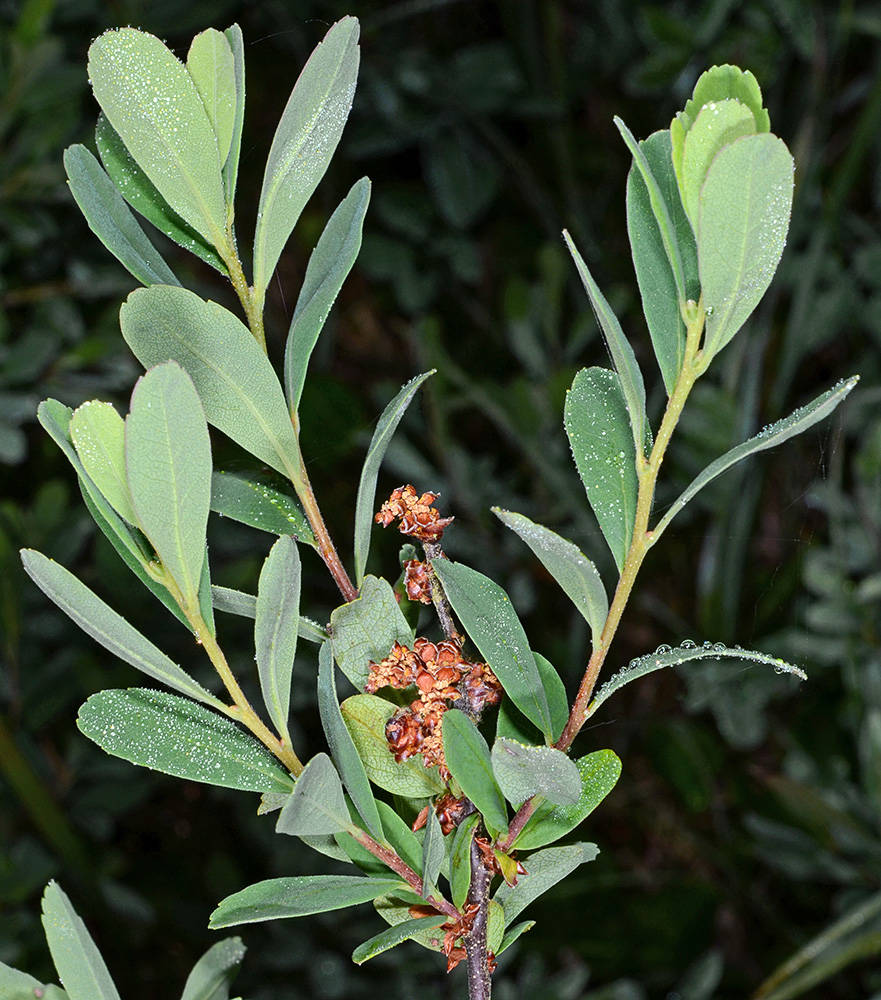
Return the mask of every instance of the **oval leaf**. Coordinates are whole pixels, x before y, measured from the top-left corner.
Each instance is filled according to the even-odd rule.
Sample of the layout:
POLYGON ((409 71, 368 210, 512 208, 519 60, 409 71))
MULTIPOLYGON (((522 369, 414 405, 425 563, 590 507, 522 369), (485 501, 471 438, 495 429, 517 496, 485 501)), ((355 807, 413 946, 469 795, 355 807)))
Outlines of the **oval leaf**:
POLYGON ((233 52, 225 35, 216 29, 209 28, 196 35, 191 44, 187 57, 186 68, 200 96, 216 138, 220 165, 225 163, 229 153, 235 123, 237 94, 233 52))
POLYGON ((511 739, 501 738, 496 740, 491 752, 492 768, 497 782, 507 800, 517 808, 527 799, 537 794, 559 805, 575 805, 579 800, 582 789, 581 775, 574 762, 563 752, 547 746, 528 746, 511 739))
POLYGON ((767 133, 741 138, 722 149, 713 161, 701 190, 697 240, 701 287, 707 311, 705 349, 711 357, 724 347, 742 326, 762 298, 774 275, 785 245, 792 203, 794 166, 792 157, 782 139, 767 133))
POLYGON ((585 756, 575 762, 581 781, 580 797, 574 805, 559 806, 549 802, 540 803, 513 844, 517 850, 531 850, 557 841, 577 827, 604 799, 614 787, 621 773, 621 761, 612 750, 600 750, 585 756))
POLYGON ((620 572, 631 543, 637 502, 638 486, 636 455, 625 402, 617 375, 609 370, 595 367, 579 371, 567 393, 564 414, 565 426, 574 460, 592 508, 620 572))
POLYGON ((119 995, 104 961, 94 941, 66 895, 57 883, 51 881, 44 892, 42 902, 42 921, 48 945, 59 977, 69 1000, 119 1000, 119 995))
POLYGON ((181 1000, 228 1000, 230 984, 234 978, 245 955, 246 949, 239 937, 233 937, 221 941, 212 946, 196 963, 187 979, 181 1000))
POLYGON ((370 779, 376 785, 395 794, 410 798, 421 798, 438 794, 445 790, 445 786, 439 777, 436 768, 426 768, 418 756, 399 763, 394 758, 385 735, 386 723, 397 710, 396 706, 375 695, 355 695, 344 701, 340 707, 345 722, 370 779))
POLYGON ((356 581, 359 587, 363 579, 369 553, 373 521, 376 486, 380 465, 397 427, 419 387, 435 370, 431 370, 418 376, 406 383, 382 413, 377 424, 362 468, 356 501, 354 546, 356 581))
POLYGON ((335 910, 374 900, 380 896, 406 886, 398 879, 334 875, 316 875, 270 879, 257 883, 225 898, 211 914, 209 928, 214 929, 240 924, 307 915, 335 910))
POLYGON ((546 738, 552 738, 553 723, 541 678, 523 628, 514 611, 509 597, 500 586, 482 574, 462 564, 438 558, 432 564, 449 601, 468 634, 500 681, 506 693, 525 716, 539 728, 546 738))
POLYGON ((316 546, 314 536, 305 516, 294 498, 266 484, 238 474, 218 470, 213 473, 212 480, 211 509, 220 515, 269 533, 279 535, 292 535, 299 542, 316 546))
POLYGON ((217 141, 200 96, 184 66, 157 37, 130 27, 107 31, 90 45, 88 70, 95 97, 112 126, 161 195, 178 214, 214 246, 225 246, 226 211, 217 141))
POLYGON ((444 713, 442 722, 444 750, 447 766, 467 797, 471 800, 483 816, 489 828, 497 835, 507 830, 507 813, 503 796, 494 776, 490 752, 486 742, 470 718, 457 709, 451 709, 444 713))
POLYGON ((254 248, 254 284, 259 293, 266 289, 281 253, 302 211, 325 172, 340 139, 353 100, 359 64, 358 21, 352 17, 345 17, 333 25, 311 55, 294 87, 276 130, 265 170, 259 205, 254 248))
POLYGON ((294 791, 282 809, 276 825, 276 832, 295 836, 311 836, 336 833, 351 828, 351 823, 339 777, 329 757, 323 753, 319 753, 306 766, 297 780, 294 791))
POLYGON ((292 412, 298 411, 310 357, 332 306, 360 251, 364 219, 370 198, 371 186, 368 178, 362 178, 353 187, 332 215, 311 255, 290 325, 285 352, 285 387, 289 406, 292 412))
POLYGON ((124 338, 140 362, 147 368, 170 359, 177 361, 189 374, 201 399, 208 421, 253 455, 294 481, 298 481, 297 445, 281 387, 270 362, 246 327, 232 313, 213 302, 206 302, 187 289, 155 286, 131 294, 119 313, 124 338))
POLYGON ((477 826, 480 821, 479 815, 475 813, 461 822, 455 831, 450 851, 450 876, 451 898, 454 905, 460 909, 464 906, 470 890, 472 869, 471 864, 471 846, 477 826))
POLYGON ((142 285, 162 284, 179 285, 178 280, 158 251, 153 246, 114 185, 93 155, 84 146, 77 144, 65 150, 63 160, 70 190, 90 228, 105 246, 142 285))
POLYGON ((137 525, 137 520, 127 479, 125 456, 125 423, 111 403, 93 400, 84 403, 75 410, 69 423, 69 433, 85 470, 91 480, 115 511, 130 524, 137 525))
POLYGON ((255 655, 262 696, 270 717, 283 741, 289 745, 291 741, 288 725, 292 674, 298 634, 301 569, 299 554, 295 542, 287 535, 279 538, 273 546, 263 565, 259 579, 254 631, 255 655))
POLYGON ((148 676, 188 696, 218 708, 222 706, 222 702, 208 692, 77 578, 62 566, 34 550, 22 550, 21 557, 26 572, 41 590, 84 631, 112 653, 148 676))
POLYGON ((139 524, 191 607, 196 607, 205 554, 207 521, 210 507, 211 453, 207 424, 196 390, 186 373, 173 361, 150 369, 136 384, 125 429, 125 445, 127 476, 133 506, 139 524))
POLYGON ((576 545, 547 528, 518 513, 493 508, 493 513, 525 542, 570 599, 591 628, 593 648, 597 648, 608 613, 609 603, 602 580, 594 564, 580 550, 576 545))
POLYGON ((318 690, 318 706, 323 729, 334 760, 339 770, 343 783, 368 830, 380 841, 384 840, 383 828, 366 771, 342 715, 337 696, 331 642, 324 642, 319 651, 318 690))
POLYGON ((81 731, 110 754, 140 765, 185 779, 248 791, 265 792, 291 792, 294 782, 263 746, 231 721, 184 698, 152 690, 132 688, 125 690, 106 690, 91 696, 80 708, 77 723, 81 731))

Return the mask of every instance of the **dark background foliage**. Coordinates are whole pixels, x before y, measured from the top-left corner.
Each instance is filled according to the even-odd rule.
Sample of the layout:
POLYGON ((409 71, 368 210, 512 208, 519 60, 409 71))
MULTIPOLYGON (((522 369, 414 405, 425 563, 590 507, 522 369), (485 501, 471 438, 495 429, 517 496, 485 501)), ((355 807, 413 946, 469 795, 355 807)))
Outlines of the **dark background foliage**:
MULTIPOLYGON (((585 628, 525 548, 489 514, 493 503, 521 511, 574 537, 608 572, 609 562, 568 455, 561 424, 563 394, 578 366, 604 362, 604 350, 558 233, 568 225, 635 343, 657 416, 663 402, 629 259, 623 199, 629 157, 610 120, 617 112, 640 137, 666 125, 704 67, 729 60, 756 72, 774 125, 798 161, 795 213, 783 266, 763 305, 694 395, 666 470, 670 494, 716 454, 847 374, 862 372, 863 384, 832 422, 729 474, 687 511, 647 563, 610 664, 686 637, 736 642, 798 658, 812 679, 798 690, 760 669, 692 666, 685 677, 655 675, 616 698, 578 748, 614 747, 625 763, 620 785, 582 832, 603 854, 532 908, 539 925, 501 963, 498 996, 554 999, 746 997, 779 962, 846 909, 881 889, 881 575, 881 250, 878 160, 881 117, 881 5, 770 0, 652 3, 562 0, 271 0, 267 2, 0 0, 0 459, 4 481, 0 520, 0 960, 50 976, 38 915, 41 886, 57 876, 100 941, 125 998, 175 997, 193 960, 212 942, 206 915, 220 896, 268 875, 323 871, 321 860, 256 818, 251 797, 178 782, 106 757, 75 730, 76 707, 95 689, 139 683, 73 628, 22 576, 16 549, 29 544, 68 564, 181 662, 194 661, 190 637, 139 589, 87 519, 66 462, 33 420, 39 398, 109 398, 124 408, 138 369, 118 334, 117 311, 132 282, 88 231, 65 187, 60 154, 69 142, 90 142, 95 114, 84 67, 89 41, 107 27, 131 23, 162 36, 181 55, 196 31, 238 20, 245 34, 249 94, 238 201, 240 240, 247 241, 271 134, 301 64, 332 21, 347 12, 362 17, 362 78, 340 151, 284 255, 268 309, 269 350, 277 359, 309 251, 333 207, 362 173, 375 182, 363 250, 320 343, 302 408, 304 451, 331 529, 346 552, 357 473, 372 423, 393 391, 415 371, 438 367, 388 456, 380 490, 408 481, 439 490, 456 521, 448 547, 508 586, 534 640, 575 687, 584 662, 585 628)), ((462 976, 445 977, 435 956, 410 945, 356 971, 347 956, 378 924, 368 906, 344 913, 249 928, 240 992, 260 998, 462 995, 462 976)), ((228 523, 213 527, 212 561, 217 582, 251 589, 270 538, 228 523)), ((881 977, 870 941, 862 956, 804 996, 860 999, 881 993, 881 977)), ((320 749, 313 713, 314 650, 304 650, 296 669, 297 748, 320 749)), ((212 271, 168 245, 171 262, 204 295, 234 305, 212 271)), ((305 607, 320 620, 335 602, 322 566, 306 563, 305 607)), ((248 627, 235 619, 222 625, 239 670, 249 667, 248 627)), ((397 542, 376 538, 373 570, 396 575, 397 542)), ((238 461, 231 444, 216 440, 219 466, 238 461)))

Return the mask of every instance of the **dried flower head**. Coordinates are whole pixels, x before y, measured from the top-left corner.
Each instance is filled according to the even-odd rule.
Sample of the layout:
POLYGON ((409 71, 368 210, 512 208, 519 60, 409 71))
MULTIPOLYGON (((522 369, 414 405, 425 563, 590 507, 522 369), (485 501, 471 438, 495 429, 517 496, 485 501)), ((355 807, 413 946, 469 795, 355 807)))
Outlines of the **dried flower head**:
POLYGON ((404 564, 404 576, 403 581, 406 594, 410 601, 428 604, 432 603, 429 571, 427 563, 413 558, 404 564))
POLYGON ((419 495, 410 483, 395 489, 376 514, 375 521, 387 527, 396 520, 400 519, 399 531, 403 534, 412 536, 423 542, 437 543, 442 536, 444 529, 453 521, 452 517, 442 518, 439 512, 433 505, 439 495, 431 492, 425 492, 419 495))

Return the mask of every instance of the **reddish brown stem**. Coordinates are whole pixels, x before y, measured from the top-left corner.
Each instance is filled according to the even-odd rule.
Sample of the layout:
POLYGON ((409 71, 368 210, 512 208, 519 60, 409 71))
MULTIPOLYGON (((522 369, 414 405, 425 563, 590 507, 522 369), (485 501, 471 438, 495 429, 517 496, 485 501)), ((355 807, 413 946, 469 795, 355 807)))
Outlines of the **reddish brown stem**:
POLYGON ((469 903, 478 905, 468 935, 464 939, 466 952, 469 990, 469 1000, 491 1000, 491 974, 489 966, 488 943, 488 918, 489 896, 492 874, 485 864, 482 854, 475 841, 472 839, 471 850, 472 877, 469 893, 469 903))

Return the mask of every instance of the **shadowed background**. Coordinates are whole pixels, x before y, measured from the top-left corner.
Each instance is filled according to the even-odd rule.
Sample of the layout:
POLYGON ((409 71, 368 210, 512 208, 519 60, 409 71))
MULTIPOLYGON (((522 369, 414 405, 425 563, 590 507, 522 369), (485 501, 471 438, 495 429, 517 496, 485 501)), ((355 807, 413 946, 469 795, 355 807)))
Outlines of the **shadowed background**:
MULTIPOLYGON (((619 113, 638 137, 667 126, 706 66, 731 61, 756 73, 773 123, 797 158, 796 198, 788 248, 770 293, 694 394, 667 462, 662 506, 709 460, 842 377, 859 371, 863 383, 832 421, 731 472, 692 503, 647 562, 608 666, 684 638, 740 643, 796 659, 811 677, 800 689, 760 667, 693 665, 681 676, 656 674, 618 696, 578 740, 579 753, 612 746, 625 762, 618 788, 579 832, 603 853, 531 908, 538 925, 503 957, 496 995, 554 1000, 743 998, 802 944, 881 889, 881 247, 877 161, 881 120, 881 4, 813 4, 792 0, 644 3, 549 0, 201 2, 0 2, 0 532, 0 960, 48 978, 51 970, 39 923, 39 894, 48 877, 58 877, 98 940, 126 1000, 177 996, 190 965, 213 942, 206 916, 220 897, 262 877, 328 870, 323 860, 255 817, 256 797, 181 782, 108 758, 75 730, 76 707, 94 690, 140 682, 78 631, 23 577, 16 550, 32 545, 68 565, 179 662, 195 662, 191 638, 131 577, 87 519, 68 464, 33 419, 39 399, 110 399, 124 410, 139 369, 118 333, 117 308, 134 283, 89 232, 67 191, 60 159, 65 145, 92 141, 95 114, 84 70, 89 41, 107 27, 132 24, 159 35, 182 57, 197 30, 239 21, 245 36, 248 95, 238 200, 239 242, 248 246, 271 135, 300 67, 332 21, 349 12, 362 18, 362 73, 352 115, 338 153, 284 253, 266 312, 270 355, 278 362, 308 255, 332 209, 362 174, 375 183, 361 255, 319 342, 301 407, 303 448, 323 510, 347 559, 356 481, 373 420, 412 373, 437 366, 387 454, 379 494, 404 481, 442 492, 441 508, 457 516, 446 547, 507 586, 536 647, 556 663, 573 693, 585 661, 586 627, 528 551, 488 511, 495 504, 524 512, 576 540, 610 578, 611 563, 570 459, 562 426, 563 395, 578 367, 608 361, 559 231, 567 225, 635 345, 656 425, 664 401, 630 263, 623 200, 629 157, 610 119, 619 113)), ((243 930, 249 950, 236 990, 253 999, 461 996, 465 980, 412 944, 355 969, 350 950, 381 925, 367 907, 243 930)), ((826 949, 817 984, 787 995, 839 999, 881 996, 881 918, 876 911, 826 949)), ((210 528, 215 582, 252 591, 271 537, 225 521, 210 528)), ((314 710, 315 648, 302 649, 295 670, 295 743, 305 757, 323 748, 314 710)), ((151 233, 188 286, 235 308, 216 273, 151 233)), ((322 565, 304 555, 304 612, 324 621, 336 598, 322 565)), ((252 670, 248 622, 223 618, 223 639, 240 674, 252 670)), ((399 540, 376 529, 371 570, 394 578, 399 540)), ((242 456, 217 434, 215 465, 232 469, 242 456)))

